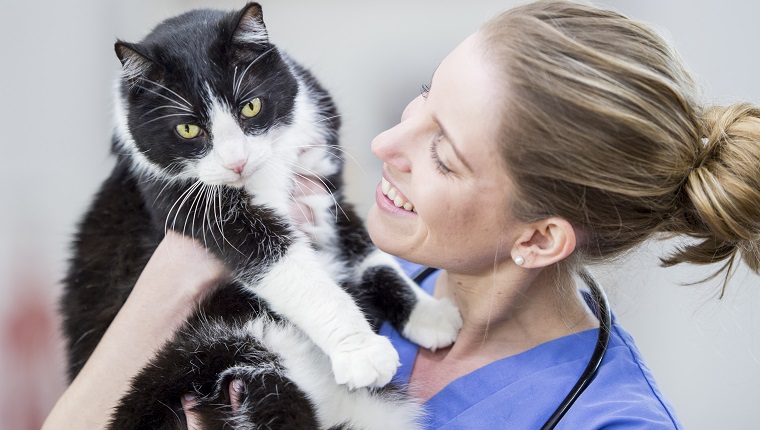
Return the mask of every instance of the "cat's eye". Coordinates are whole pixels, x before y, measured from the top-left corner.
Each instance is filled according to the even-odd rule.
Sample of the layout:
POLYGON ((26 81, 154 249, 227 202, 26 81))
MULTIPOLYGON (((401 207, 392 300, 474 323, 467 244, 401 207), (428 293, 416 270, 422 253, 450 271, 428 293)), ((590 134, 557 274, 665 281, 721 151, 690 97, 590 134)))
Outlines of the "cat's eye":
POLYGON ((251 100, 244 105, 240 112, 242 116, 248 118, 252 118, 259 114, 261 110, 262 106, 261 99, 257 97, 251 100))
POLYGON ((200 134, 201 130, 199 126, 192 124, 181 124, 176 126, 176 130, 179 135, 183 138, 188 139, 192 139, 196 137, 200 134))

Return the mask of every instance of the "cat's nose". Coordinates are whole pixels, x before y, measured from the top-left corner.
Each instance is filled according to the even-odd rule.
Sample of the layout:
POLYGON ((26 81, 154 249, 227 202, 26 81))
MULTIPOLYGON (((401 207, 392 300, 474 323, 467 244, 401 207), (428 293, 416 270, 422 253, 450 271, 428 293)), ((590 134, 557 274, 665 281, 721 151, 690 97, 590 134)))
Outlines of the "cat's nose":
POLYGON ((244 169, 246 164, 246 160, 240 160, 226 165, 225 166, 226 168, 234 172, 238 175, 242 173, 244 169))

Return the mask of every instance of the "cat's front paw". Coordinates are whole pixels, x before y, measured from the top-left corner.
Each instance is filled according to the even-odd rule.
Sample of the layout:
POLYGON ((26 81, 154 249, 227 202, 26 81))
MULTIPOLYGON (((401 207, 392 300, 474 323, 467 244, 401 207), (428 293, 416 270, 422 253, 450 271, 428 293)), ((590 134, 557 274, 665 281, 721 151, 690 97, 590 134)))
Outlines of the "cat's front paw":
POLYGON ((402 333, 406 338, 423 347, 434 351, 439 348, 447 347, 455 341, 463 324, 462 318, 456 306, 448 299, 437 299, 430 297, 423 297, 416 304, 406 324, 403 328, 402 333))
POLYGON ((331 356, 332 367, 336 382, 341 385, 345 385, 350 389, 365 387, 381 387, 390 382, 400 364, 398 353, 387 338, 373 333, 357 333, 341 341, 336 350, 331 356))

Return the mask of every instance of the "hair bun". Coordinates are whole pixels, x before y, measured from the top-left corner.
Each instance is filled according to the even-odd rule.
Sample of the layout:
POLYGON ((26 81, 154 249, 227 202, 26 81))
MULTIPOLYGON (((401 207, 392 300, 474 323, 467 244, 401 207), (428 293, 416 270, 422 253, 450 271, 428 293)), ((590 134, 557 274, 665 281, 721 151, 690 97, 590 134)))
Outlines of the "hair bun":
POLYGON ((730 268, 739 252, 746 263, 756 272, 760 272, 760 253, 758 246, 760 235, 760 108, 746 103, 725 107, 714 107, 707 110, 703 115, 704 146, 687 178, 684 188, 687 198, 687 234, 702 240, 696 244, 682 248, 664 263, 669 265, 685 262, 704 264, 729 259, 719 273, 730 268))

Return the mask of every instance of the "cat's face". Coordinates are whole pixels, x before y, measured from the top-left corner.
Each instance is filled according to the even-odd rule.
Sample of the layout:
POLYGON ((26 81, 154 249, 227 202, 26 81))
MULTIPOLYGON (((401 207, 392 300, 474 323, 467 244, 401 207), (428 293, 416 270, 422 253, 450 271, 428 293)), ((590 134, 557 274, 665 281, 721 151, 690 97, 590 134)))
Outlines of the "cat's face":
POLYGON ((329 132, 302 88, 289 61, 270 44, 258 5, 250 4, 240 12, 231 14, 208 10, 193 11, 163 22, 139 44, 116 43, 116 51, 123 65, 117 116, 119 136, 143 172, 165 178, 197 180, 210 185, 247 186, 258 176, 288 176, 282 172, 293 170, 304 147, 323 144, 329 132))

